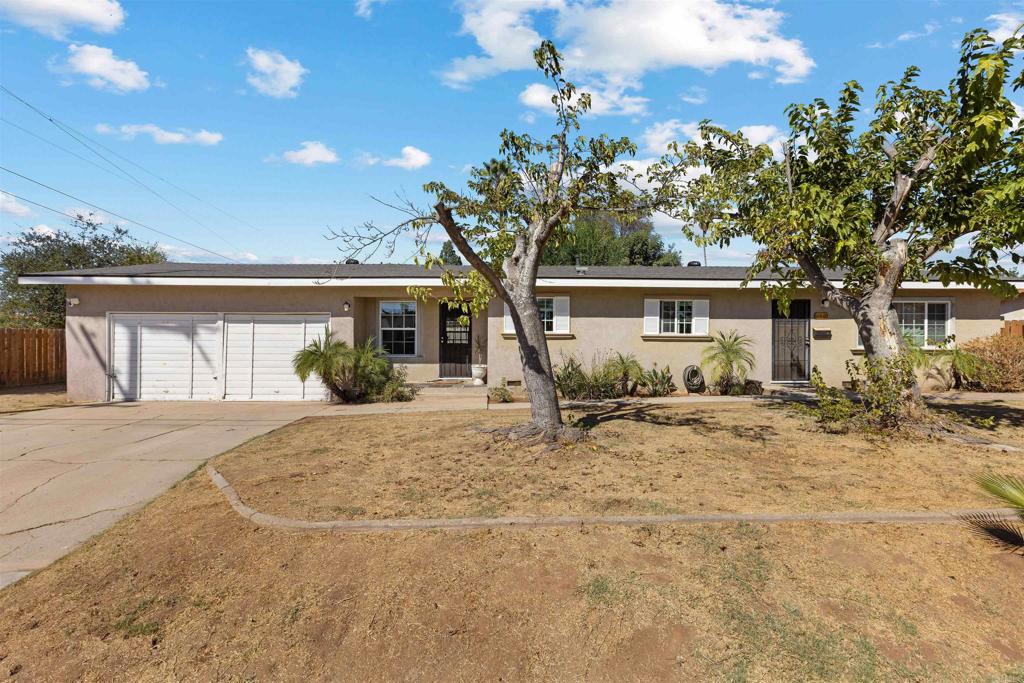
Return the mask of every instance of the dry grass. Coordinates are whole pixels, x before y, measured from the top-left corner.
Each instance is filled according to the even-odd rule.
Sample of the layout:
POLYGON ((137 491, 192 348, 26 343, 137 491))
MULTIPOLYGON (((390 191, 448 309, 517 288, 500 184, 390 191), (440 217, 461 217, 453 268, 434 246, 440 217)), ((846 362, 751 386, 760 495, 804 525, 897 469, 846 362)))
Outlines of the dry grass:
MULTIPOLYGON (((0 592, 0 675, 19 668, 16 680, 93 681, 683 681, 1020 681, 1024 673, 1024 625, 1018 615, 1024 558, 997 553, 959 525, 850 526, 807 524, 430 532, 354 535, 291 532, 255 527, 236 515, 201 472, 52 567, 0 592)), ((592 449, 529 456, 496 450, 461 453, 462 464, 447 475, 440 458, 455 458, 469 422, 512 419, 512 415, 405 416, 307 421, 261 438, 221 458, 217 466, 239 478, 239 463, 277 462, 285 476, 259 483, 256 477, 242 493, 266 503, 328 478, 327 470, 293 479, 319 446, 344 452, 352 488, 389 481, 384 504, 366 503, 369 513, 472 504, 478 497, 454 486, 463 471, 468 486, 496 469, 473 464, 488 459, 537 475, 548 489, 581 478, 587 482, 563 492, 550 505, 587 507, 608 497, 639 497, 652 480, 658 488, 644 498, 662 501, 671 463, 679 463, 683 480, 666 499, 686 509, 702 509, 766 505, 807 509, 820 502, 876 503, 897 489, 872 469, 899 472, 897 457, 911 460, 903 488, 925 486, 932 470, 942 482, 932 493, 949 494, 954 504, 980 502, 958 481, 986 463, 984 452, 931 449, 931 460, 903 444, 875 444, 799 430, 801 421, 782 412, 716 408, 658 413, 688 419, 684 425, 622 420, 600 423, 592 449), (420 481, 409 482, 410 471, 372 474, 418 458, 424 463, 420 481), (429 492, 451 491, 435 503, 399 494, 415 482, 429 492), (832 466, 875 491, 858 496, 831 473, 832 466), (640 455, 680 443, 665 458, 640 455), (691 458, 683 447, 697 442, 707 446, 691 458), (795 455, 779 449, 783 438, 792 438, 795 455), (363 473, 355 469, 361 448, 367 452, 363 473), (612 461, 628 463, 614 482, 612 461), (743 436, 751 425, 761 428, 760 438, 743 436), (427 486, 430 476, 449 483, 427 486)), ((495 505, 523 505, 531 496, 498 487, 495 505)), ((916 506, 922 494, 910 493, 885 507, 916 506)), ((521 485, 519 475, 494 482, 521 485)))
MULTIPOLYGON (((576 415, 581 422, 592 426, 593 440, 557 453, 496 442, 479 428, 522 420, 524 416, 506 412, 409 415, 399 421, 372 416, 353 418, 310 418, 249 442, 214 462, 247 504, 261 511, 301 519, 487 516, 530 514, 662 514, 670 512, 725 512, 877 510, 947 510, 985 506, 989 504, 969 477, 986 469, 1019 470, 1020 454, 921 439, 874 439, 821 433, 789 407, 760 404, 709 404, 678 408, 642 406, 576 415)), ((1024 403, 1019 408, 1005 407, 999 426, 983 434, 1024 445, 1024 403)), ((976 419, 994 409, 975 406, 976 419)))
POLYGON ((65 385, 45 385, 0 389, 0 414, 55 407, 62 407, 68 405, 65 385))

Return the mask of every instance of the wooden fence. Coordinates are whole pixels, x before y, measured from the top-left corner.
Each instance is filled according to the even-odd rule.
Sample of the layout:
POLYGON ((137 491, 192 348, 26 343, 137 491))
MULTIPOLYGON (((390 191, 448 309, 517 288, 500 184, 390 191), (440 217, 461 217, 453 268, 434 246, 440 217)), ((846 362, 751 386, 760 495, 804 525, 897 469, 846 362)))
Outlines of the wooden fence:
POLYGON ((1010 320, 1004 321, 1004 325, 1001 331, 1002 334, 1013 337, 1024 337, 1024 320, 1010 320))
POLYGON ((65 331, 61 329, 28 329, 0 328, 0 387, 15 387, 44 384, 63 383, 66 379, 66 364, 65 331))

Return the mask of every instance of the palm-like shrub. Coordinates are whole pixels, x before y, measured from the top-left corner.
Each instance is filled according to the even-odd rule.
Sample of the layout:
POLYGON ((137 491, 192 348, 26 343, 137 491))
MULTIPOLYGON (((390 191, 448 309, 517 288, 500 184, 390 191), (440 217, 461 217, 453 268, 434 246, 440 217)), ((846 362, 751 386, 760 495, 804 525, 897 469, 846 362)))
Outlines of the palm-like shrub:
POLYGON ((719 331, 715 334, 711 345, 705 349, 702 355, 702 365, 708 368, 713 384, 718 387, 722 394, 742 393, 748 373, 753 370, 755 363, 755 356, 749 349, 752 343, 750 338, 733 330, 728 332, 719 331))
POLYGON ((958 390, 966 388, 970 385, 980 383, 991 370, 987 361, 978 355, 955 345, 955 338, 951 335, 941 346, 935 357, 930 374, 937 376, 950 388, 958 390))
POLYGON ((655 367, 648 371, 644 371, 639 377, 638 382, 648 396, 655 397, 669 396, 677 389, 669 365, 661 369, 655 367))
MULTIPOLYGON (((963 517, 972 530, 1003 549, 1013 552, 1024 553, 1024 528, 1014 522, 992 514, 977 514, 963 517)), ((1024 523, 1024 479, 1012 476, 989 473, 975 478, 978 484, 993 497, 1013 509, 1020 520, 1024 523)))
POLYGON ((635 396, 638 386, 638 382, 644 371, 641 365, 633 354, 624 354, 617 351, 606 363, 607 371, 617 379, 619 384, 619 392, 621 396, 635 396))
POLYGON ((309 345, 297 352, 293 358, 293 368, 297 376, 304 382, 312 375, 319 377, 323 384, 331 391, 332 395, 340 400, 344 400, 344 395, 337 382, 338 372, 349 350, 348 343, 332 339, 329 328, 325 327, 323 336, 315 338, 309 345))

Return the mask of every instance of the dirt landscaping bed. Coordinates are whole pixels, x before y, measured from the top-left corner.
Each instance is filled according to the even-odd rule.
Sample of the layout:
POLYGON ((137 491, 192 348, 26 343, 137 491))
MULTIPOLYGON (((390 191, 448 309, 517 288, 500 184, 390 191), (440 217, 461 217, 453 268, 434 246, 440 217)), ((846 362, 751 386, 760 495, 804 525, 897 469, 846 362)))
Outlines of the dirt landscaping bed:
MULTIPOLYGON (((373 416, 346 418, 309 418, 254 440, 213 461, 245 503, 262 512, 304 520, 372 518, 587 514, 638 514, 871 510, 947 510, 991 506, 970 477, 985 470, 1020 472, 1022 455, 938 440, 880 439, 822 433, 791 407, 774 404, 711 404, 683 407, 635 406, 576 413, 575 418, 592 427, 591 441, 553 454, 541 448, 496 443, 482 428, 524 420, 523 413, 474 412, 405 416, 400 420, 373 416)), ((977 433, 1024 446, 1024 407, 1003 407, 998 427, 977 433)))
MULTIPOLYGON (((259 528, 238 516, 201 470, 159 499, 51 567, 0 592, 0 675, 28 681, 857 681, 963 681, 1019 683, 1024 675, 1024 624, 1019 617, 1024 558, 999 552, 958 525, 836 525, 809 523, 336 534, 259 528)), ((328 515, 332 506, 364 505, 366 515, 431 510, 452 513, 487 504, 519 510, 529 502, 565 510, 598 506, 607 498, 648 500, 685 509, 811 509, 815 504, 920 508, 985 504, 962 479, 982 467, 1020 469, 1020 456, 934 444, 879 444, 805 431, 806 423, 784 411, 747 406, 654 410, 662 418, 601 420, 588 447, 553 454, 500 449, 467 427, 522 418, 513 414, 408 415, 307 420, 259 438, 217 459, 253 505, 328 515), (328 457, 316 448, 330 448, 353 489, 380 483, 379 498, 283 502, 305 488, 340 497, 328 457), (528 487, 558 493, 546 499, 531 496, 528 487), (411 485, 435 498, 404 495, 411 485), (474 494, 488 481, 494 496, 474 494)))
POLYGON ((67 398, 65 385, 40 385, 34 386, 0 389, 0 414, 18 412, 70 405, 67 398))

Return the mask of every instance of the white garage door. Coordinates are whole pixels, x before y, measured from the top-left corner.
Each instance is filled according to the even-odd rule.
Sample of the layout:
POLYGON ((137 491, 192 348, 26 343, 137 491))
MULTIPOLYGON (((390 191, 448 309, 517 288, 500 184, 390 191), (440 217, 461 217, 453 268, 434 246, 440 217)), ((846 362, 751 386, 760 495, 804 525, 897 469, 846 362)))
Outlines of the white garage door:
POLYGON ((219 398, 219 371, 221 364, 220 323, 218 315, 115 315, 112 321, 112 399, 117 400, 209 400, 219 398))
POLYGON ((209 314, 133 315, 117 314, 111 320, 112 350, 111 397, 115 400, 324 400, 328 394, 318 378, 311 377, 303 384, 292 371, 293 355, 322 333, 330 320, 328 315, 230 315, 209 314))
POLYGON ((292 360, 295 354, 324 332, 329 320, 328 315, 226 315, 225 320, 225 398, 236 400, 320 400, 326 399, 326 390, 318 378, 310 376, 305 383, 301 382, 292 369, 292 360))

